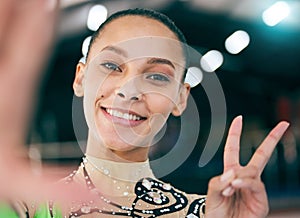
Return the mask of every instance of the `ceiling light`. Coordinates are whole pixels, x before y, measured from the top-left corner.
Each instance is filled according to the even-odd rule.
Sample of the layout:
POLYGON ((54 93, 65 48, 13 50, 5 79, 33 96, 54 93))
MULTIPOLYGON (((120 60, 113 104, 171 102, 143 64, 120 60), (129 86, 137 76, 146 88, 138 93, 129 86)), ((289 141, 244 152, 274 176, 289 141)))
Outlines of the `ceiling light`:
POLYGON ((107 18, 108 12, 106 7, 102 5, 96 5, 92 7, 89 12, 87 22, 87 26, 90 30, 95 31, 99 28, 99 27, 107 18))
POLYGON ((286 2, 280 1, 278 2, 277 2, 264 11, 262 17, 264 22, 269 26, 274 26, 276 25, 288 16, 290 12, 290 8, 288 4, 286 2))
POLYGON ((203 78, 203 74, 201 70, 197 67, 189 67, 186 75, 185 80, 184 82, 189 84, 191 87, 195 87, 196 86, 200 83, 201 83, 201 82, 203 78))
POLYGON ((229 36, 225 41, 225 47, 228 52, 232 54, 237 54, 239 53, 248 46, 250 42, 250 38, 248 33, 242 30, 238 30, 229 36))
POLYGON ((200 61, 201 66, 205 71, 209 72, 213 72, 217 69, 222 65, 224 59, 222 53, 216 50, 210 50, 212 51, 208 51, 205 55, 203 55, 200 61))
POLYGON ((84 57, 86 57, 88 50, 89 45, 91 40, 91 36, 87 36, 89 37, 85 38, 82 44, 82 53, 84 57))

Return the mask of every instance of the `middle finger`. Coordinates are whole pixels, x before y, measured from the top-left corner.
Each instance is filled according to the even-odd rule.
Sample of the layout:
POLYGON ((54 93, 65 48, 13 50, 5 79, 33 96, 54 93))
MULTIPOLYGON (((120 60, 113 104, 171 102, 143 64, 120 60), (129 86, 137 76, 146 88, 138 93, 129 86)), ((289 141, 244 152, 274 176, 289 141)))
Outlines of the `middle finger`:
POLYGON ((248 166, 252 166, 258 169, 259 173, 260 174, 261 174, 264 168, 272 154, 272 153, 280 139, 290 124, 284 121, 282 122, 281 122, 271 131, 258 148, 252 157, 248 165, 248 166))

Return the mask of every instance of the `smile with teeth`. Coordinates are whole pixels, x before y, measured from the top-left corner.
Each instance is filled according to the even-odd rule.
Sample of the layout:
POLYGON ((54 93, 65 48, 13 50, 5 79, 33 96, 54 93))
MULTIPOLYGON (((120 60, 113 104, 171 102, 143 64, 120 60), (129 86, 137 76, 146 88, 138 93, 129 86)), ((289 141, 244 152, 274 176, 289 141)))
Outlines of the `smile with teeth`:
POLYGON ((119 112, 121 111, 106 108, 105 111, 112 116, 125 119, 128 120, 138 121, 144 119, 146 118, 144 118, 134 114, 119 112))

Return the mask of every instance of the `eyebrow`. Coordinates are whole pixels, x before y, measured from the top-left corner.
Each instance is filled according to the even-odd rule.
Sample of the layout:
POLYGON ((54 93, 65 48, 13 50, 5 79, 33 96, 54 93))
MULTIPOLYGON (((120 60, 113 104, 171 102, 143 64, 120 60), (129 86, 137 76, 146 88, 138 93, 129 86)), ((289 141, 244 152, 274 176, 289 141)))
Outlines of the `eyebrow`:
MULTIPOLYGON (((162 58, 152 58, 147 61, 147 64, 165 64, 171 66, 174 70, 175 68, 174 64, 170 61, 166 59, 162 58)), ((118 47, 114 46, 108 46, 104 47, 101 51, 108 50, 116 53, 122 56, 127 57, 128 57, 128 53, 124 50, 118 47)))
POLYGON ((175 68, 175 67, 172 62, 166 59, 160 58, 152 58, 146 62, 149 64, 165 64, 171 66, 174 70, 175 68))
POLYGON ((108 46, 104 47, 101 51, 108 50, 116 53, 122 56, 127 57, 128 55, 126 51, 120 48, 113 46, 108 46))

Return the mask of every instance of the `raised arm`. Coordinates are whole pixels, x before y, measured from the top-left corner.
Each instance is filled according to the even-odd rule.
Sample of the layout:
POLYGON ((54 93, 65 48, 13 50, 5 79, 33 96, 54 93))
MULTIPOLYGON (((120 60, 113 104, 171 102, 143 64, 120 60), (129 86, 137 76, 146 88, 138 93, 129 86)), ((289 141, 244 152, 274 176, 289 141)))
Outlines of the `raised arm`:
POLYGON ((7 199, 27 200, 56 199, 70 199, 77 196, 81 198, 87 194, 83 189, 82 191, 77 187, 62 187, 49 185, 57 179, 49 174, 47 170, 43 171, 41 175, 35 175, 30 167, 25 146, 25 139, 27 131, 28 123, 31 119, 32 110, 35 102, 36 92, 41 75, 43 65, 51 50, 51 44, 55 31, 55 21, 57 17, 58 7, 58 0, 28 0, 24 1, 16 0, 1 0, 0 3, 0 200, 7 199))

